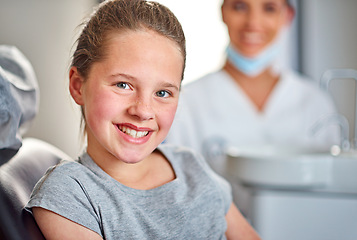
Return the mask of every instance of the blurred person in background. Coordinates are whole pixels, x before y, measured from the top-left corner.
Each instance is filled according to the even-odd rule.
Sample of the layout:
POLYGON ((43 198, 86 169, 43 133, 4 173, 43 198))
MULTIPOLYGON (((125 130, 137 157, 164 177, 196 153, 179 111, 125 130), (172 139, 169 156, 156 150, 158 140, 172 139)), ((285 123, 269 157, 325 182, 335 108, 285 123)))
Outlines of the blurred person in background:
POLYGON ((245 207, 241 203, 246 201, 243 193, 237 183, 226 172, 224 168, 224 149, 228 146, 241 147, 254 147, 258 149, 265 146, 273 146, 324 151, 340 141, 339 131, 336 126, 323 126, 317 134, 312 134, 311 128, 315 124, 330 115, 337 113, 332 99, 326 93, 319 89, 317 82, 306 78, 288 67, 284 67, 280 59, 287 33, 295 14, 295 9, 288 0, 224 0, 221 6, 222 19, 227 28, 230 41, 226 51, 226 60, 222 69, 211 73, 197 80, 183 86, 178 109, 174 123, 165 142, 184 145, 199 151, 205 156, 215 171, 229 179, 234 187, 234 196, 236 204, 244 212, 245 207))

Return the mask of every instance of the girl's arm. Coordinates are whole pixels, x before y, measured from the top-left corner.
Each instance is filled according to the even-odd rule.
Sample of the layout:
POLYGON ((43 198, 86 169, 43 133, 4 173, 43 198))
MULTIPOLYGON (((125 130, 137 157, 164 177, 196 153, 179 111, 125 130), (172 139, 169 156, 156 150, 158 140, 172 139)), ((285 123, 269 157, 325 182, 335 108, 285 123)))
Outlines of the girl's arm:
POLYGON ((259 236, 252 227, 246 220, 234 204, 235 203, 232 203, 228 212, 226 215, 227 227, 226 236, 228 240, 233 240, 231 239, 238 240, 240 239, 245 240, 257 240, 261 239, 259 236))
POLYGON ((38 207, 34 207, 32 210, 36 221, 40 229, 44 236, 48 240, 57 240, 55 239, 62 240, 80 239, 97 240, 103 240, 101 236, 95 232, 78 224, 51 211, 38 207))

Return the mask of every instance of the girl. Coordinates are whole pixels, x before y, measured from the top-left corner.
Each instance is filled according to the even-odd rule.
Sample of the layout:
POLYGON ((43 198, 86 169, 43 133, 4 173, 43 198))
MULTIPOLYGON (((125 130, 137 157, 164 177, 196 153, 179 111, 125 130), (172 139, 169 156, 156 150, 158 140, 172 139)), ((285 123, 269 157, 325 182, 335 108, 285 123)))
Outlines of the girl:
POLYGON ((74 101, 81 106, 87 139, 86 152, 76 161, 65 161, 51 169, 36 186, 27 207, 33 214, 46 239, 227 239, 258 239, 257 235, 244 219, 232 202, 229 185, 222 179, 213 173, 198 155, 179 147, 159 145, 167 135, 175 115, 186 56, 184 34, 176 17, 165 7, 157 3, 140 0, 115 0, 103 2, 86 24, 79 38, 69 75, 70 82, 69 89, 74 101))

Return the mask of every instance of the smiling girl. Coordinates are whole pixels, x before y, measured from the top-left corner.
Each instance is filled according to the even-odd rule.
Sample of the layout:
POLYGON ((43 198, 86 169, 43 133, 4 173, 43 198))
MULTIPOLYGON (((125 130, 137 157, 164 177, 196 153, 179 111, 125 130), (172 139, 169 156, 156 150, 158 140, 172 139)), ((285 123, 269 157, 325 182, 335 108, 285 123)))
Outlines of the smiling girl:
POLYGON ((157 3, 139 0, 116 0, 103 2, 86 24, 79 38, 69 75, 69 90, 75 102, 81 106, 87 140, 87 150, 75 161, 65 161, 49 170, 36 186, 27 208, 34 216, 46 239, 257 239, 258 236, 232 203, 231 192, 229 184, 213 172, 200 156, 184 148, 161 144, 169 131, 175 115, 186 59, 185 38, 180 24, 174 15, 165 7, 157 3))

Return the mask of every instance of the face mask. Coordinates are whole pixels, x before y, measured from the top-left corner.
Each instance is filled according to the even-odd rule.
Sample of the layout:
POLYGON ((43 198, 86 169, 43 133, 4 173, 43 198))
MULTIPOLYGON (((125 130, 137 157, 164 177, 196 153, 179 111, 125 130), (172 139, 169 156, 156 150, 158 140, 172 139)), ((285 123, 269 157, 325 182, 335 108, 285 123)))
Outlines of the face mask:
POLYGON ((227 56, 228 60, 239 70, 245 74, 251 77, 257 76, 261 73, 272 64, 279 54, 280 50, 277 44, 273 44, 257 56, 252 58, 245 57, 239 53, 230 45, 226 48, 227 56))
POLYGON ((226 51, 227 55, 227 59, 239 70, 245 74, 251 77, 257 76, 269 67, 273 67, 272 70, 278 74, 283 69, 287 67, 285 59, 284 61, 281 59, 283 51, 282 50, 287 48, 288 33, 288 29, 283 28, 272 44, 271 44, 259 54, 256 56, 251 58, 241 55, 231 44, 227 47, 226 51))

